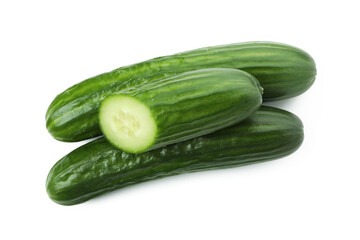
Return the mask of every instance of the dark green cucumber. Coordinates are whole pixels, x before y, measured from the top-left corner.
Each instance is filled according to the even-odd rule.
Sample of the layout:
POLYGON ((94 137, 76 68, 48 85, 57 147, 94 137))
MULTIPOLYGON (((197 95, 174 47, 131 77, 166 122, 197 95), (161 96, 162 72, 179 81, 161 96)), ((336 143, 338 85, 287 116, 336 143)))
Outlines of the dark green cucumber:
POLYGON ((128 89, 153 80, 179 73, 206 68, 232 68, 244 70, 257 78, 264 89, 263 100, 277 100, 296 96, 306 91, 313 83, 316 73, 315 63, 309 54, 297 48, 279 43, 263 42, 247 42, 199 49, 154 59, 128 66, 119 68, 113 71, 93 77, 73 86, 57 96, 48 108, 46 115, 46 125, 49 132, 58 140, 71 142, 78 141, 101 135, 98 119, 98 111, 100 102, 106 97, 116 92, 126 92, 128 89))
POLYGON ((101 103, 99 116, 101 129, 108 141, 120 149, 130 153, 140 153, 207 134, 235 124, 248 117, 258 109, 262 102, 262 90, 257 80, 251 75, 241 70, 222 68, 196 70, 156 80, 150 84, 146 84, 126 94, 115 94, 108 97, 101 103))
POLYGON ((46 184, 47 193, 52 200, 60 204, 67 205, 78 204, 101 194, 134 184, 163 177, 202 170, 232 167, 276 159, 288 155, 297 150, 303 140, 303 126, 299 118, 286 111, 269 107, 261 107, 261 109, 245 120, 235 125, 210 134, 140 154, 129 154, 114 147, 103 138, 91 142, 75 150, 57 162, 50 171, 46 184))

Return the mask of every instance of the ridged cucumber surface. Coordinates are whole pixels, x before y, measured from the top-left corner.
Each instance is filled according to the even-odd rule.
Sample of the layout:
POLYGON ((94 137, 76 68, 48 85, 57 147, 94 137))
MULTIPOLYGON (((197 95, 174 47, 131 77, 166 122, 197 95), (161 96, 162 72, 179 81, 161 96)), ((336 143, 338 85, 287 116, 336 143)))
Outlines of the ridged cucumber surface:
POLYGON ((108 141, 120 149, 130 153, 139 153, 214 132, 218 130, 235 124, 249 116, 259 108, 262 102, 262 90, 258 81, 251 75, 241 70, 222 68, 224 69, 202 69, 179 74, 173 76, 155 80, 149 84, 144 85, 127 94, 115 94, 108 97, 101 103, 99 116, 101 129, 108 141))
POLYGON ((297 48, 284 44, 268 42, 246 42, 198 49, 163 57, 153 59, 121 68, 90 78, 71 87, 56 97, 50 105, 46 114, 46 126, 51 135, 57 140, 70 142, 84 140, 101 134, 98 119, 98 113, 100 102, 106 97, 117 92, 125 92, 134 87, 151 81, 155 79, 193 70, 207 68, 232 68, 244 70, 257 78, 264 89, 263 97, 264 101, 283 99, 298 95, 306 91, 314 83, 316 72, 315 63, 309 54, 297 48))
POLYGON ((50 171, 46 183, 47 193, 52 200, 63 205, 79 204, 99 195, 134 184, 173 175, 211 169, 227 168, 271 160, 286 156, 296 151, 303 141, 303 125, 299 118, 286 111, 269 107, 261 107, 261 109, 245 120, 235 125, 207 135, 171 145, 140 154, 129 154, 114 147, 103 138, 98 139, 75 150, 58 161, 50 171))

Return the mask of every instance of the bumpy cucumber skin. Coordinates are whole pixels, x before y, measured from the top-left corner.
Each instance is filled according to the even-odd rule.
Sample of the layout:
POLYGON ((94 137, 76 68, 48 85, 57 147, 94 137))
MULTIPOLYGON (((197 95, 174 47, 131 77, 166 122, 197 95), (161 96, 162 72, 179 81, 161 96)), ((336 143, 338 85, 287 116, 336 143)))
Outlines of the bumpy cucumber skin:
POLYGON ((316 74, 315 64, 311 56, 302 50, 285 44, 266 42, 246 42, 198 49, 169 56, 161 57, 124 67, 90 78, 71 87, 56 97, 50 105, 46 114, 46 126, 51 135, 57 140, 69 142, 78 141, 101 135, 98 118, 99 103, 107 96, 117 92, 123 92, 137 85, 175 74, 205 68, 232 68, 244 70, 257 78, 264 89, 263 97, 264 101, 289 98, 303 93, 313 84, 316 74))
MULTIPOLYGON (((144 149, 131 153, 139 153, 171 144, 183 141, 214 132, 218 130, 235 124, 246 118, 260 108, 262 101, 262 89, 257 80, 251 75, 243 71, 234 69, 218 68, 220 69, 204 69, 192 71, 160 79, 130 91, 128 94, 147 106, 150 110, 157 126, 157 131, 153 144, 144 149)), ((100 107, 100 116, 104 106, 109 98, 105 98, 100 107)), ((113 143, 109 137, 108 142, 113 143)), ((121 150, 129 152, 126 148, 121 150)), ((103 132, 107 138, 106 132, 103 132)))
POLYGON ((286 111, 270 107, 262 107, 255 114, 238 124, 221 130, 214 133, 175 144, 140 154, 129 154, 114 147, 103 138, 91 142, 71 152, 56 163, 50 171, 46 183, 47 192, 50 198, 57 203, 64 205, 79 204, 99 195, 134 184, 163 177, 209 169, 218 169, 238 166, 271 160, 287 156, 298 149, 304 138, 302 121, 296 116, 286 111))

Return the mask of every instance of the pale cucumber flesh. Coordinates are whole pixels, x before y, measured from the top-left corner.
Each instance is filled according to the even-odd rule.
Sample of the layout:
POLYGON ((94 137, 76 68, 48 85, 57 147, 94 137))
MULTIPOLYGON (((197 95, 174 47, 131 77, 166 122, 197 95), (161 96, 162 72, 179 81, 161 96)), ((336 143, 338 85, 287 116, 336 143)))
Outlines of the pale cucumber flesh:
POLYGON ((101 106, 99 118, 102 131, 110 143, 112 143, 114 146, 127 152, 136 153, 142 152, 143 150, 148 148, 153 144, 157 131, 157 127, 155 122, 148 107, 133 97, 126 95, 114 95, 105 99, 101 106))

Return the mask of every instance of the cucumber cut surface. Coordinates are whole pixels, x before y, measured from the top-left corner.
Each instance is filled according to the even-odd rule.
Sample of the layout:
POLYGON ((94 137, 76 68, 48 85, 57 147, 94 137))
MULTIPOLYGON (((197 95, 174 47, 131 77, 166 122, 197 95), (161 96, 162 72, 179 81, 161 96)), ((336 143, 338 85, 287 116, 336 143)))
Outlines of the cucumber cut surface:
POLYGON ((154 119, 149 108, 145 105, 133 97, 124 95, 114 95, 104 100, 103 106, 100 112, 100 120, 103 132, 114 146, 120 147, 125 151, 135 153, 148 148, 153 144, 156 135, 157 127, 154 119))

